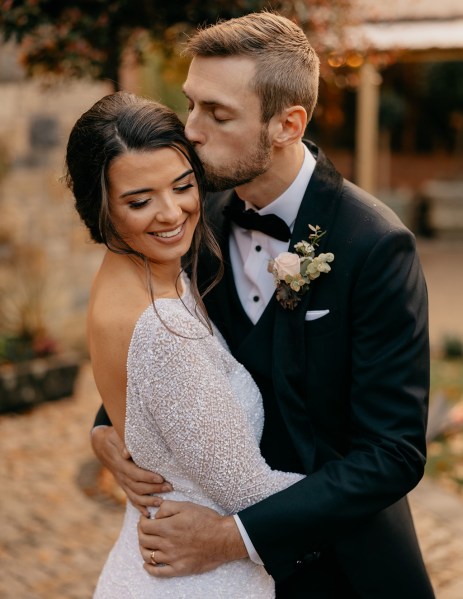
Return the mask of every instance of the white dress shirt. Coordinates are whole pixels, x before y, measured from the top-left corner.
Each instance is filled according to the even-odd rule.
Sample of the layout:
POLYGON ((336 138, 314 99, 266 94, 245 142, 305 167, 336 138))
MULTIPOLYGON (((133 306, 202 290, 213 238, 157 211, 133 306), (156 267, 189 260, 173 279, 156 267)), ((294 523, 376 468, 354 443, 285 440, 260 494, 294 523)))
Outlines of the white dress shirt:
MULTIPOLYGON (((254 325, 258 321, 275 291, 275 284, 273 275, 267 269, 269 261, 282 252, 290 250, 289 243, 275 239, 259 231, 246 230, 236 224, 232 224, 229 244, 232 271, 239 298, 246 313, 254 325)), ((304 144, 304 161, 298 174, 287 190, 270 204, 257 211, 260 215, 275 214, 284 220, 292 232, 298 211, 316 164, 316 160, 304 144)), ((262 566, 263 562, 255 549, 238 515, 233 515, 251 560, 262 566)), ((245 208, 257 209, 251 204, 245 201, 245 208)))
MULTIPOLYGON (((275 291, 275 285, 273 276, 267 269, 269 261, 282 252, 290 250, 288 242, 277 240, 259 231, 247 230, 232 223, 229 245, 232 270, 239 298, 244 309, 254 325, 259 319, 275 291)), ((270 204, 257 211, 260 215, 274 214, 283 219, 292 231, 300 205, 316 164, 315 159, 304 144, 305 157, 299 172, 295 179, 285 192, 270 204)), ((257 209, 251 204, 245 201, 245 208, 257 209)))

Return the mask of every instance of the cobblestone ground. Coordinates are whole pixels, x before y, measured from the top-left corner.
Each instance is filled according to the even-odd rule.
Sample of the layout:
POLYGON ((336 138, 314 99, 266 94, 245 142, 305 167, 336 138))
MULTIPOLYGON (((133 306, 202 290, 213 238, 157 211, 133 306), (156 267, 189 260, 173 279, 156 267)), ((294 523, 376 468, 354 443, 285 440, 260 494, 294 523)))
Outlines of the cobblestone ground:
MULTIPOLYGON (((74 397, 43 405, 21 415, 0 415, 1 462, 0 470, 0 598, 5 599, 90 599, 99 572, 121 524, 122 508, 98 491, 95 482, 99 470, 89 446, 88 432, 99 401, 93 385, 88 365, 84 365, 78 380, 74 397)), ((418 533, 428 567, 439 599, 461 599, 463 595, 463 500, 425 480, 411 496, 418 533)))
POLYGON ((463 498, 453 494, 425 478, 410 496, 418 535, 427 566, 436 592, 437 599, 463 599, 463 498))
POLYGON ((19 415, 4 415, 0 417, 0 439, 1 447, 0 472, 0 598, 5 599, 86 599, 91 598, 97 577, 121 523, 122 508, 95 494, 95 476, 98 469, 89 444, 88 433, 98 402, 87 365, 82 369, 73 398, 42 405, 27 413, 19 415))

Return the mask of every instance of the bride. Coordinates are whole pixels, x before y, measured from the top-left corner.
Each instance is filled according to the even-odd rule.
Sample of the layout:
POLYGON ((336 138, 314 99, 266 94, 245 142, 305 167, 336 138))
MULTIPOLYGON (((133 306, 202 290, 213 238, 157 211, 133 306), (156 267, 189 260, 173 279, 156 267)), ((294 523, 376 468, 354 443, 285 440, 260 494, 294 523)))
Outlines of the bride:
MULTIPOLYGON (((122 92, 102 98, 76 122, 70 135, 66 154, 67 182, 74 195, 76 208, 95 242, 106 244, 107 250, 92 287, 88 311, 88 343, 95 380, 112 423, 138 465, 162 474, 175 488, 168 499, 197 502, 225 514, 234 513, 302 479, 300 474, 272 471, 261 456, 258 446, 263 425, 263 411, 260 393, 248 372, 232 357, 218 331, 210 324, 196 285, 196 261, 202 244, 215 253, 219 251, 204 222, 202 208, 202 167, 183 131, 183 125, 171 110, 154 102, 122 92), (187 258, 190 262, 191 280, 183 274, 181 261, 187 258)), ((129 501, 120 535, 106 562, 96 588, 94 599, 192 598, 264 599, 274 597, 274 583, 263 567, 245 559, 226 564, 213 571, 193 576, 165 579, 152 577, 144 570, 137 537, 138 512, 129 501)))

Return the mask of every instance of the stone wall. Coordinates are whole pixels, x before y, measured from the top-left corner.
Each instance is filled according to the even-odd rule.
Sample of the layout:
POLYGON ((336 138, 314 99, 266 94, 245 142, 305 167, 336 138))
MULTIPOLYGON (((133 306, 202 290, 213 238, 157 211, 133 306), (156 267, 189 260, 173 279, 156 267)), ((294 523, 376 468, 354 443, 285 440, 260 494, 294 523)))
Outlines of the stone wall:
POLYGON ((90 283, 102 257, 102 249, 89 241, 87 234, 74 210, 72 196, 62 182, 65 148, 70 130, 76 119, 100 97, 112 91, 106 84, 83 81, 68 82, 45 87, 40 82, 26 80, 22 77, 2 78, 0 72, 0 146, 3 150, 3 161, 8 165, 0 179, 0 289, 2 304, 5 309, 0 324, 0 332, 20 317, 19 313, 24 305, 33 305, 49 331, 64 347, 81 348, 85 345, 85 313, 90 283))

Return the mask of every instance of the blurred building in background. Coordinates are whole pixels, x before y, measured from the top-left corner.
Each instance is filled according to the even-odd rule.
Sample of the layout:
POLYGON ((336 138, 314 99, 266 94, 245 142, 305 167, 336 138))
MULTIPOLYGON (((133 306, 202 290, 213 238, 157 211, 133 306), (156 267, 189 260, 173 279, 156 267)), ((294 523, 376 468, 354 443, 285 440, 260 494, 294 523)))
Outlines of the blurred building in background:
POLYGON ((314 134, 337 155, 341 170, 362 187, 378 195, 396 210, 409 227, 424 236, 463 236, 463 4, 457 0, 443 0, 437 3, 432 0, 391 0, 386 3, 378 3, 373 0, 354 0, 354 23, 346 28, 342 48, 326 57, 333 68, 330 76, 322 81, 319 111, 314 121, 314 134))
MULTIPOLYGON (((388 203, 409 227, 421 236, 441 238, 463 238, 463 3, 459 0, 391 0, 383 4, 373 0, 351 0, 352 13, 338 46, 321 55, 323 65, 319 105, 306 134, 324 148, 341 172, 388 203)), ((53 339, 69 347, 85 348, 84 317, 91 279, 101 259, 102 249, 92 244, 74 212, 71 196, 62 182, 65 145, 71 127, 80 114, 114 86, 109 83, 87 79, 64 80, 28 79, 19 61, 20 48, 10 43, 0 46, 0 335, 35 330, 45 344, 53 339)), ((142 64, 128 52, 124 57, 118 79, 121 87, 164 101, 184 117, 187 105, 180 91, 188 63, 138 37, 137 52, 144 54, 142 64)), ((310 2, 302 2, 297 16, 302 24, 310 18, 310 2)))
POLYGON ((34 343, 83 350, 85 334, 84 326, 88 289, 101 256, 101 249, 89 243, 73 207, 72 197, 63 184, 65 146, 70 129, 82 112, 111 88, 105 84, 85 81, 68 82, 47 87, 39 80, 26 79, 18 63, 18 49, 12 45, 0 48, 0 351, 2 338, 11 336, 25 338, 31 337, 34 343))

